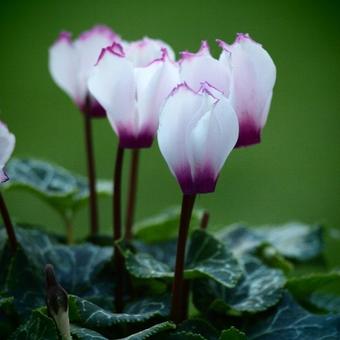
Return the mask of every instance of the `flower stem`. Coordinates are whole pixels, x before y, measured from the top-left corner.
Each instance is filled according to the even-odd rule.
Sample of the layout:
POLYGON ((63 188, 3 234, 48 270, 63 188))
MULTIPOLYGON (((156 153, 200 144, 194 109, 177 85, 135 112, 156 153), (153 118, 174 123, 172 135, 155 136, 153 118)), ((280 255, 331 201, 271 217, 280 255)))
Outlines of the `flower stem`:
POLYGON ((183 273, 184 269, 185 257, 186 244, 189 228, 191 217, 196 195, 189 195, 183 194, 179 231, 177 244, 176 263, 175 269, 175 273, 172 294, 171 319, 176 323, 180 323, 183 319, 188 312, 182 310, 183 308, 183 300, 184 286, 183 273))
POLYGON ((13 225, 4 199, 1 192, 0 193, 0 211, 2 216, 3 222, 5 226, 9 241, 10 246, 13 253, 16 251, 17 247, 17 241, 13 225))
POLYGON ((132 230, 134 221, 135 208, 136 204, 137 184, 138 180, 138 173, 139 157, 140 149, 133 149, 131 155, 130 176, 129 187, 127 205, 126 215, 125 234, 125 239, 130 240, 133 238, 133 234, 132 230))
POLYGON ((95 164, 94 153, 93 141, 92 130, 92 119, 90 115, 85 110, 84 114, 84 122, 85 142, 87 158, 88 181, 89 185, 89 191, 90 195, 89 199, 90 205, 90 233, 92 237, 96 237, 99 231, 98 212, 97 205, 96 182, 95 164))
POLYGON ((208 226, 209 220, 210 215, 208 211, 204 211, 203 215, 201 220, 200 229, 205 230, 206 230, 208 226))
POLYGON ((124 264, 124 260, 122 255, 116 243, 121 237, 122 232, 121 229, 121 193, 122 171, 124 154, 124 150, 118 143, 114 172, 114 182, 113 205, 113 223, 114 255, 114 261, 116 278, 115 297, 115 302, 116 312, 122 312, 123 306, 123 286, 124 264))

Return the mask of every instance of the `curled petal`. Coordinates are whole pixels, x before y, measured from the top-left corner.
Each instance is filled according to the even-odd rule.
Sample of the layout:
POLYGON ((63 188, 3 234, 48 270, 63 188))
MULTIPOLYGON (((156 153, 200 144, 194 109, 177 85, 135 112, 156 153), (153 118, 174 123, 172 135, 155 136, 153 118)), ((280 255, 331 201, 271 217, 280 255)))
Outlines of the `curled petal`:
POLYGON ((202 82, 206 82, 213 86, 223 93, 225 96, 229 96, 230 78, 230 68, 227 64, 215 59, 211 56, 208 44, 203 40, 200 50, 196 53, 191 53, 186 51, 181 53, 180 67, 181 71, 181 79, 187 83, 192 88, 197 92, 200 88, 202 82))
POLYGON ((232 79, 231 86, 230 99, 239 119, 240 129, 239 139, 236 146, 246 146, 260 142, 261 131, 266 121, 269 111, 272 93, 276 78, 276 68, 270 56, 264 48, 245 34, 239 34, 232 45, 228 45, 221 43, 222 48, 227 49, 231 54, 232 79))
POLYGON ((122 141, 136 135, 138 131, 138 123, 136 111, 136 90, 134 78, 134 72, 133 65, 120 53, 120 49, 115 44, 102 50, 97 64, 94 68, 88 82, 88 87, 91 93, 104 109, 106 110, 108 118, 113 128, 122 141))
POLYGON ((127 58, 137 67, 141 67, 146 66, 152 62, 156 59, 160 58, 162 54, 161 50, 165 48, 167 51, 168 55, 171 60, 175 60, 175 54, 172 48, 166 43, 160 40, 152 39, 146 37, 141 40, 136 41, 129 43, 125 43, 124 50, 125 48, 127 58))

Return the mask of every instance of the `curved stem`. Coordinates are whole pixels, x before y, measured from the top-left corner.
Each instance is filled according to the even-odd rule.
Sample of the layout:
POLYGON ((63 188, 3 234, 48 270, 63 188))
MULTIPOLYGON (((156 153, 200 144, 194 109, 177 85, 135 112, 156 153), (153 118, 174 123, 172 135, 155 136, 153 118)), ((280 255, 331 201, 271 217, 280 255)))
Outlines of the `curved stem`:
POLYGON ((93 142, 92 129, 92 119, 88 113, 84 112, 84 122, 85 142, 87 158, 87 166, 89 187, 89 191, 90 197, 89 196, 90 210, 90 233, 92 237, 96 237, 99 231, 98 212, 97 205, 96 182, 95 163, 93 142))
POLYGON ((131 158, 130 173, 130 177, 128 193, 127 208, 126 213, 125 236, 126 240, 130 240, 133 238, 133 234, 132 230, 134 221, 135 208, 136 204, 137 184, 138 180, 138 171, 139 157, 140 149, 133 149, 132 152, 131 158))
POLYGON ((177 244, 176 263, 175 269, 175 273, 172 294, 171 319, 176 323, 180 323, 183 319, 187 313, 187 311, 183 311, 184 285, 183 275, 185 259, 186 244, 188 235, 189 228, 191 217, 196 195, 187 195, 183 195, 180 221, 179 232, 177 244))
POLYGON ((1 192, 0 193, 0 211, 2 216, 3 222, 5 226, 10 246, 13 253, 16 251, 17 247, 17 241, 13 225, 4 199, 1 192))
POLYGON ((114 254, 114 261, 116 277, 115 300, 116 312, 122 312, 123 306, 123 282, 124 264, 124 260, 122 255, 116 243, 121 237, 122 233, 121 229, 121 193, 122 171, 124 154, 124 150, 119 144, 118 146, 116 156, 115 166, 114 171, 114 181, 113 204, 113 224, 114 254))

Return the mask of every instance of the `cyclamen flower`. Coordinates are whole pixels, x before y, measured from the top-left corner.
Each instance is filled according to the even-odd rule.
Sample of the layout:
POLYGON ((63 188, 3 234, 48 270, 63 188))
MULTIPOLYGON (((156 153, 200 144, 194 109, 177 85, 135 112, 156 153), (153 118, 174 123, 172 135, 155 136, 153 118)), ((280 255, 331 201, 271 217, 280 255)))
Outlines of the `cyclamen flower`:
POLYGON ((236 147, 247 146, 254 144, 259 143, 261 138, 261 132, 266 122, 270 106, 274 84, 276 79, 276 68, 271 58, 267 52, 262 46, 250 38, 248 34, 239 34, 232 46, 218 39, 218 43, 223 50, 218 61, 210 55, 208 45, 204 42, 199 52, 195 54, 188 54, 188 52, 184 52, 180 61, 181 67, 181 74, 182 80, 186 81, 189 86, 196 87, 199 82, 206 81, 211 85, 221 91, 225 96, 229 97, 232 104, 238 116, 240 128, 239 137, 236 147))
POLYGON ((125 42, 122 43, 126 57, 137 67, 141 67, 146 66, 156 59, 161 57, 161 51, 164 47, 167 51, 169 59, 173 61, 175 60, 175 54, 171 47, 166 43, 161 40, 156 39, 152 39, 145 37, 142 39, 137 41, 129 42, 131 43, 125 42))
POLYGON ((219 41, 219 44, 223 49, 220 59, 224 64, 228 60, 230 54, 230 60, 232 71, 232 77, 230 95, 230 99, 239 119, 240 127, 240 134, 237 146, 244 146, 259 143, 261 138, 261 132, 266 122, 268 115, 272 97, 273 89, 276 78, 276 67, 267 51, 258 43, 251 39, 248 34, 238 34, 236 40, 232 45, 227 45, 224 41, 219 41))
POLYGON ((90 91, 99 103, 103 106, 107 113, 108 118, 119 139, 121 147, 126 148, 143 148, 150 147, 158 127, 159 115, 160 110, 166 98, 174 87, 179 83, 179 75, 178 66, 169 59, 167 49, 162 49, 162 57, 155 60, 145 67, 134 67, 134 65, 126 56, 121 45, 113 42, 113 45, 103 49, 89 79, 88 86, 90 91))
POLYGON ((239 130, 238 120, 235 112, 228 99, 222 96, 218 99, 211 93, 212 89, 207 83, 203 84, 199 92, 195 92, 184 83, 174 89, 167 100, 160 115, 160 123, 158 133, 158 141, 161 152, 173 174, 176 178, 184 194, 193 194, 213 192, 221 169, 227 157, 237 142, 239 130))
POLYGON ((8 180, 8 178, 4 170, 4 168, 6 164, 13 152, 15 145, 15 137, 8 129, 6 125, 1 122, 0 123, 0 183, 4 182, 8 180))
POLYGON ((52 77, 58 86, 68 94, 80 109, 83 112, 95 117, 101 117, 105 116, 105 111, 92 96, 89 95, 87 84, 88 78, 91 71, 97 60, 99 54, 103 46, 109 45, 116 41, 120 41, 119 36, 106 26, 95 26, 90 30, 81 34, 78 39, 72 41, 70 33, 62 32, 57 40, 49 50, 49 69, 52 77))

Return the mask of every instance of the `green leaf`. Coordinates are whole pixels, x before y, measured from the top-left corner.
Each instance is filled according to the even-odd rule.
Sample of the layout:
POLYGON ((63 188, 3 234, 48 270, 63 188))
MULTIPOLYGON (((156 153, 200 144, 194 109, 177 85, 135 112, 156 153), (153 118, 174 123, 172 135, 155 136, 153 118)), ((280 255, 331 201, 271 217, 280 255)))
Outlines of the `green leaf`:
POLYGON ((157 316, 167 318, 170 313, 170 296, 161 296, 159 297, 151 297, 143 298, 139 300, 129 303, 124 309, 124 313, 137 315, 138 314, 149 315, 153 315, 155 312, 157 316))
MULTIPOLYGON (((236 260, 223 244, 206 232, 201 230, 195 230, 192 234, 189 246, 184 275, 186 279, 208 277, 228 287, 234 287, 241 274, 241 270, 236 260)), ((134 277, 148 279, 153 278, 173 278, 174 274, 173 267, 166 263, 162 262, 155 258, 152 254, 157 254, 152 248, 158 248, 157 253, 161 252, 162 246, 156 245, 150 245, 144 249, 150 251, 147 253, 134 253, 127 249, 122 242, 118 243, 126 259, 125 263, 128 270, 134 277)), ((174 256, 163 247, 163 256, 170 257, 174 256)), ((175 253, 175 248, 172 249, 175 253)))
POLYGON ((10 340, 42 340, 40 339, 59 340, 59 335, 55 325, 54 321, 45 314, 44 309, 39 309, 34 311, 29 319, 17 329, 17 331, 10 336, 10 340))
POLYGON ((303 262, 308 261, 317 257, 323 252, 323 231, 321 226, 311 226, 300 223, 289 223, 284 225, 259 227, 250 229, 241 224, 231 226, 224 229, 218 233, 218 237, 232 250, 235 255, 239 256, 245 253, 253 253, 260 247, 264 245, 271 245, 283 256, 289 259, 303 262))
POLYGON ((2 338, 7 339, 10 334, 17 328, 17 316, 14 310, 14 306, 13 304, 14 298, 9 296, 6 294, 2 292, 0 292, 0 334, 2 338))
POLYGON ((195 230, 192 235, 186 262, 186 271, 185 275, 187 278, 196 277, 207 277, 227 287, 234 287, 241 275, 241 269, 238 263, 229 250, 218 240, 203 230, 195 230))
MULTIPOLYGON (((151 327, 121 339, 130 340, 142 340, 147 339, 153 337, 157 335, 157 339, 159 332, 160 333, 176 328, 176 326, 173 322, 165 321, 167 322, 160 323, 155 325, 151 327)), ((159 336, 163 336, 161 335, 159 335, 159 336)))
POLYGON ((208 340, 217 340, 218 338, 219 332, 208 322, 203 319, 195 318, 197 319, 190 319, 185 321, 178 325, 176 331, 179 332, 185 332, 199 335, 208 340))
MULTIPOLYGON (((71 211, 74 212, 87 202, 89 195, 89 191, 86 177, 73 174, 67 170, 61 167, 44 161, 33 159, 13 159, 6 165, 6 170, 10 180, 3 185, 3 189, 19 188, 31 192, 54 208, 64 216, 71 211)), ((106 196, 112 194, 112 182, 100 180, 97 183, 97 194, 106 196)))
POLYGON ((274 247, 268 244, 263 244, 263 245, 259 247, 255 253, 257 257, 258 257, 266 264, 270 267, 272 267, 280 269, 286 273, 288 274, 289 273, 293 271, 294 267, 292 263, 284 258, 274 247))
POLYGON ((245 333, 244 333, 240 331, 236 328, 234 327, 232 327, 228 329, 223 331, 222 332, 220 336, 219 340, 245 340, 247 339, 245 333))
POLYGON ((321 254, 323 250, 323 230, 321 226, 317 225, 310 225, 294 222, 279 226, 269 226, 258 228, 256 230, 257 235, 264 238, 268 243, 273 245, 281 254, 287 258, 303 262, 308 261, 315 258, 321 254))
POLYGON ((286 286, 288 289, 299 302, 307 306, 313 306, 324 311, 336 313, 340 313, 340 272, 333 272, 329 273, 311 274, 304 276, 289 279, 286 286))
POLYGON ((340 333, 340 316, 332 315, 316 315, 308 312, 295 303, 291 295, 285 294, 281 302, 271 314, 265 317, 263 316, 258 318, 253 324, 249 326, 246 332, 248 339, 253 340, 302 340, 321 339, 334 340, 339 339, 340 333))
POLYGON ((106 294, 112 296, 114 288, 114 284, 112 281, 112 274, 108 271, 107 266, 111 263, 112 253, 112 248, 106 247, 100 247, 90 244, 85 244, 70 246, 61 245, 55 240, 42 232, 34 230, 26 230, 16 226, 16 233, 19 245, 17 252, 13 258, 4 253, 5 260, 1 259, 1 263, 4 263, 5 291, 10 295, 15 296, 14 305, 20 314, 25 315, 30 312, 33 308, 38 307, 44 304, 45 286, 45 280, 43 274, 44 267, 48 262, 54 266, 57 278, 62 286, 70 293, 76 294, 89 297, 94 296, 102 296, 106 294))
POLYGON ((146 309, 139 313, 133 314, 122 313, 122 314, 110 312, 84 299, 71 295, 69 299, 70 318, 71 322, 78 324, 86 328, 105 328, 123 324, 131 324, 142 323, 156 317, 160 317, 164 315, 164 305, 157 303, 149 306, 145 306, 146 309))
POLYGON ((85 340, 107 340, 109 339, 103 336, 99 333, 95 331, 89 329, 83 328, 73 325, 71 325, 71 334, 74 339, 85 340))
POLYGON ((239 314, 244 312, 251 313, 257 313, 266 310, 276 304, 281 298, 286 280, 281 271, 269 268, 263 265, 260 260, 250 256, 244 256, 242 259, 244 271, 243 275, 238 284, 232 289, 226 287, 212 280, 200 280, 193 283, 193 296, 194 302, 197 308, 202 311, 206 311, 209 306, 212 309, 220 312, 232 314, 239 314))
MULTIPOLYGON (((135 224, 134 229, 136 239, 140 239, 145 242, 152 243, 159 242, 171 239, 177 239, 180 217, 180 207, 176 207, 174 208, 170 208, 159 214, 146 219, 135 224)), ((195 227, 199 226, 203 214, 203 210, 199 209, 194 209, 192 215, 190 226, 195 227)))
POLYGON ((165 340, 207 340, 206 338, 199 334, 186 331, 175 331, 177 332, 173 332, 167 335, 162 337, 165 340))

